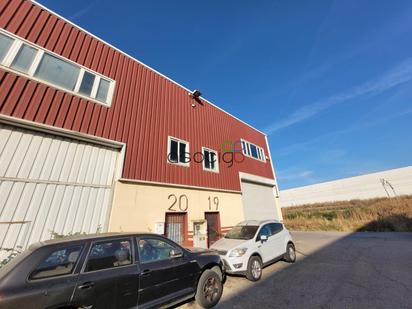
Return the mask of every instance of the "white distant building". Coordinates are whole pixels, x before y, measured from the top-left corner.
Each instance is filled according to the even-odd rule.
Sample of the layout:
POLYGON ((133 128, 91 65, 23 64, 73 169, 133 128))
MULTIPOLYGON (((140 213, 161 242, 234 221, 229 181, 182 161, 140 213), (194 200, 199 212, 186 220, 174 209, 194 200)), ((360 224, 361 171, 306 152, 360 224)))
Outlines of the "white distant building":
POLYGON ((382 197, 391 197, 412 194, 412 166, 405 167, 353 177, 290 189, 280 191, 280 195, 281 207, 286 207, 323 202, 342 201, 356 199, 364 199, 382 197))

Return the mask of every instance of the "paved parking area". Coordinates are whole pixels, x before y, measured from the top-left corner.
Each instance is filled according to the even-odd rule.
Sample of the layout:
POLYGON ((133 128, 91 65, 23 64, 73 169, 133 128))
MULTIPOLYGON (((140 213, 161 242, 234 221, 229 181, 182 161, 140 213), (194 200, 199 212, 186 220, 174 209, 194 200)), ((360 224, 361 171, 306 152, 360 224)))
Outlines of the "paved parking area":
MULTIPOLYGON (((329 232, 294 232, 293 234, 298 252, 296 264, 288 264, 284 262, 278 262, 264 269, 262 280, 254 284, 241 277, 228 277, 224 290, 223 297, 216 308, 252 308, 256 309, 273 308, 412 308, 412 233, 351 233, 329 232)), ((181 308, 199 308, 192 302, 181 306, 181 308)))

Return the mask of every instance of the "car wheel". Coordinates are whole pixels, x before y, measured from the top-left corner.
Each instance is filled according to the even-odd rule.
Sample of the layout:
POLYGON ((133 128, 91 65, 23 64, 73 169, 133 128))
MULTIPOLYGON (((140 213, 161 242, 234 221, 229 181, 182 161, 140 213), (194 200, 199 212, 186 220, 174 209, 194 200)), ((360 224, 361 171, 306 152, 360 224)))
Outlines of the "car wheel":
POLYGON ((252 256, 249 260, 246 275, 247 279, 251 281, 257 281, 261 278, 262 274, 262 262, 259 256, 252 256))
POLYGON ((284 260, 289 263, 294 263, 296 260, 296 256, 295 245, 294 247, 293 243, 288 243, 287 247, 286 248, 286 252, 284 256, 284 260))
POLYGON ((214 271, 209 269, 204 271, 200 277, 198 284, 195 298, 198 304, 204 308, 210 308, 216 305, 220 299, 223 291, 223 285, 218 274, 214 271))

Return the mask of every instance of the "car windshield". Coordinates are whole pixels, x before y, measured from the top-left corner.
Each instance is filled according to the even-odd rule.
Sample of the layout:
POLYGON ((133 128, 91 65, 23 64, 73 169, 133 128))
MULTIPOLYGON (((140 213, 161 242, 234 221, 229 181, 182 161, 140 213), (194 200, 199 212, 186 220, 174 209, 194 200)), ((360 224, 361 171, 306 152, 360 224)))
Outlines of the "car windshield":
POLYGON ((232 239, 241 239, 248 240, 253 238, 256 233, 258 226, 250 225, 246 226, 236 226, 231 229, 225 236, 225 238, 232 239))

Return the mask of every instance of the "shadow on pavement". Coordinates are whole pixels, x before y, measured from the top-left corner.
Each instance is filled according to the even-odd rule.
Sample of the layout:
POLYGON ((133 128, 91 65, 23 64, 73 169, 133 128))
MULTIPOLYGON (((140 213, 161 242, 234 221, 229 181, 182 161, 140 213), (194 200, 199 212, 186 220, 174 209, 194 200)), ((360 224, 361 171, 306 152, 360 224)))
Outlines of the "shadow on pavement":
POLYGON ((373 233, 365 232, 361 233, 317 232, 292 232, 299 253, 297 262, 275 272, 270 273, 259 282, 248 284, 220 301, 216 308, 347 308, 412 308, 412 233, 373 233))

